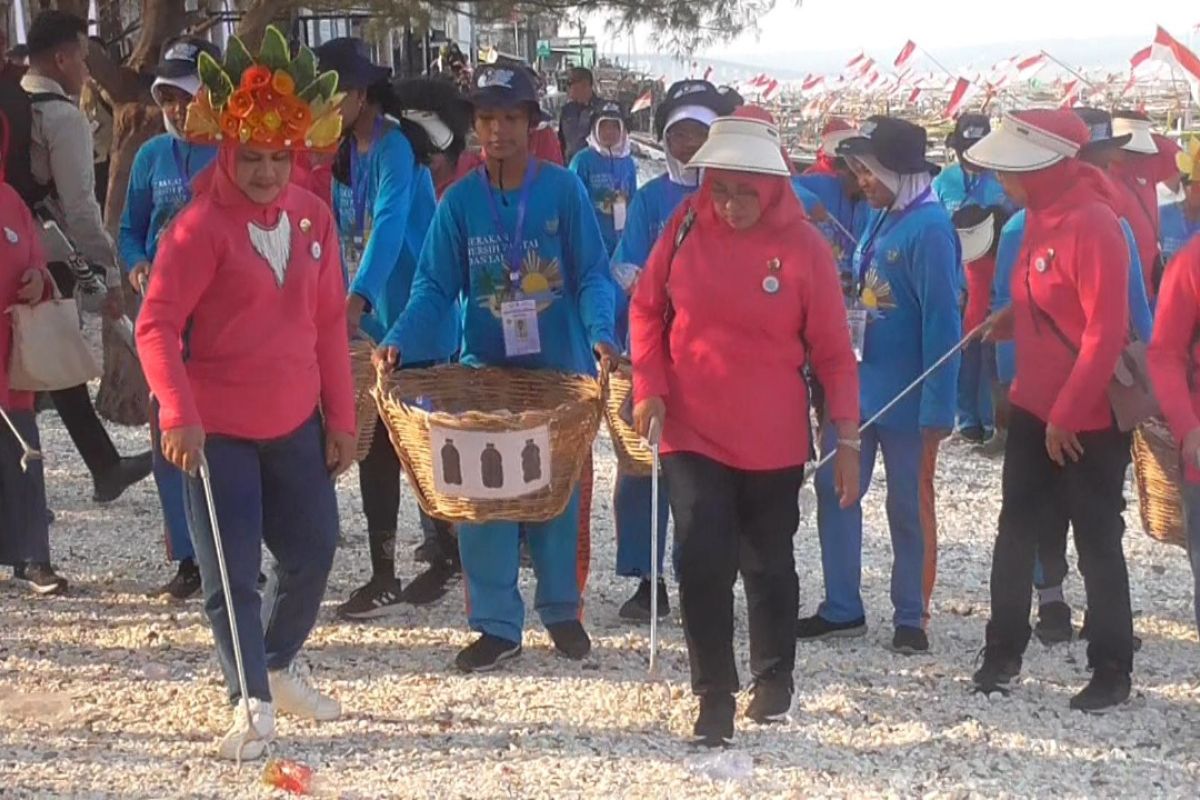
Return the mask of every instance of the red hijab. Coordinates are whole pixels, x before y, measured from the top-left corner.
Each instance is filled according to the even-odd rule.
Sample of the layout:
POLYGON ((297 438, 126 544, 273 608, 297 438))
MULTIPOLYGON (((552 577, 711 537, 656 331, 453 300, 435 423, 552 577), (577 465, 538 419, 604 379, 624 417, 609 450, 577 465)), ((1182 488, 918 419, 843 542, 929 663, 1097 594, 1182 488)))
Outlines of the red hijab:
MULTIPOLYGON (((211 192, 214 204, 228 210, 240 220, 247 222, 252 220, 266 227, 274 226, 291 193, 297 174, 296 166, 293 162, 292 180, 284 186, 272 202, 263 205, 250 199, 237 184, 235 178, 238 145, 221 145, 211 166, 202 171, 193 181, 193 190, 196 197, 211 192)), ((305 179, 308 173, 301 168, 300 177, 305 179)))

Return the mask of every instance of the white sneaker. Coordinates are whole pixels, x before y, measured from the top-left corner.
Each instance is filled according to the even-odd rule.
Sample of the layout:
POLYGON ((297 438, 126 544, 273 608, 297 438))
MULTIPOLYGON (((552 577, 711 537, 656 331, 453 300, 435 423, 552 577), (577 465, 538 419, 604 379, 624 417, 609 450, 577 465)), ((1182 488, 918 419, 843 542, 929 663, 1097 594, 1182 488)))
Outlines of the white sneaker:
POLYGON ((337 719, 341 713, 340 703, 335 699, 323 694, 313 686, 308 669, 294 661, 287 669, 269 672, 268 676, 270 689, 274 700, 280 711, 284 713, 307 719, 318 721, 329 721, 337 719))
POLYGON ((249 700, 251 722, 248 723, 245 710, 240 703, 234 707, 231 727, 219 743, 219 756, 223 759, 235 761, 255 760, 262 757, 268 744, 273 740, 275 731, 275 711, 272 703, 253 698, 249 700))

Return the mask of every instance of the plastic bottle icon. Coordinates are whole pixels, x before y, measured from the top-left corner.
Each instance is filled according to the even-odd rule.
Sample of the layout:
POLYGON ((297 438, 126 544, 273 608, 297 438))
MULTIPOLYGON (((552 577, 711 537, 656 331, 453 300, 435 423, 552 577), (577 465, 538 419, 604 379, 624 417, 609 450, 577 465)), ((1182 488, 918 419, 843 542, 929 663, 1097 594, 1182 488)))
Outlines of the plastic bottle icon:
POLYGON ((482 482, 485 488, 498 489, 504 485, 503 464, 502 456, 493 443, 487 443, 481 455, 481 468, 482 482))
POLYGON ((462 485, 463 481, 460 454, 452 439, 447 439, 441 450, 443 477, 444 483, 448 485, 462 485))
POLYGON ((536 482, 542 478, 541 459, 540 447, 535 443, 533 439, 528 439, 522 453, 522 465, 524 482, 527 484, 536 482))

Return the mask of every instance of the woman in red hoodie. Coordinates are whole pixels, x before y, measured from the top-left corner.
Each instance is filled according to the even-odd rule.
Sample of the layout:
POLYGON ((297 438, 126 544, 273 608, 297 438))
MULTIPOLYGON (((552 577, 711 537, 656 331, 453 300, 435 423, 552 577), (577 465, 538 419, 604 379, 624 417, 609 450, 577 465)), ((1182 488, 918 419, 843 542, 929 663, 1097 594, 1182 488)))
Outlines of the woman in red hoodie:
MULTIPOLYGON (((51 566, 43 467, 41 460, 30 460, 22 467, 23 447, 6 423, 0 423, 0 564, 13 566, 15 580, 26 584, 37 594, 54 595, 65 593, 67 581, 56 574, 51 566)), ((0 243, 0 310, 19 304, 36 304, 49 297, 53 286, 42 251, 39 231, 25 203, 9 184, 0 183, 0 216, 4 241, 0 243)), ((35 449, 40 447, 32 392, 10 390, 9 371, 13 341, 12 315, 4 314, 0 321, 0 406, 25 441, 35 449)))
POLYGON ((1197 624, 1200 629, 1200 382, 1196 379, 1200 364, 1200 243, 1199 235, 1173 258, 1166 270, 1159 297, 1152 340, 1148 353, 1151 378, 1164 415, 1176 440, 1180 442, 1184 477, 1182 489, 1187 515, 1188 550, 1194 577, 1194 599, 1197 624))
MULTIPOLYGON (((207 612, 234 710, 232 726, 218 747, 221 758, 258 758, 273 735, 275 710, 309 719, 329 720, 341 714, 337 701, 320 693, 294 661, 317 618, 334 552, 339 525, 333 478, 354 463, 355 415, 345 316, 344 288, 336 227, 326 203, 290 182, 295 149, 333 146, 341 129, 329 76, 323 77, 310 106, 296 96, 286 71, 253 66, 241 76, 253 89, 213 106, 209 85, 188 110, 188 134, 203 142, 212 135, 205 116, 219 114, 220 148, 211 181, 163 234, 155 273, 138 319, 137 344, 149 386, 159 402, 163 455, 191 476, 207 461, 231 591, 224 594, 203 485, 195 476, 188 479, 188 508, 207 612), (236 613, 252 723, 242 708, 230 630, 229 603, 236 613), (257 584, 264 543, 275 558, 274 573, 261 597, 257 584), (308 119, 311 127, 274 127, 275 121, 308 119)), ((283 37, 271 27, 266 38, 283 37)))
POLYGON ((992 339, 1011 329, 1016 345, 1016 374, 1011 391, 1012 414, 1005 456, 1002 506, 991 574, 992 617, 987 627, 983 663, 973 678, 980 692, 1003 691, 1019 673, 1028 639, 1036 546, 1069 522, 1073 528, 1088 601, 1091 632, 1088 656, 1092 676, 1088 686, 1069 701, 1072 708, 1095 713, 1124 702, 1130 694, 1133 644, 1128 575, 1122 547, 1125 473, 1130 459, 1130 438, 1116 426, 1106 392, 1130 328, 1128 303, 1129 253, 1115 208, 1119 203, 1112 186, 1099 170, 1075 158, 1091 138, 1087 125, 1072 112, 1042 110, 1007 115, 999 127, 968 152, 972 161, 998 173, 1008 195, 1027 210, 1026 231, 1011 280, 1012 305, 997 320, 992 339))
POLYGON ((835 262, 821 234, 807 222, 789 180, 776 127, 742 113, 714 122, 709 140, 689 164, 705 168, 700 192, 677 210, 651 254, 632 298, 630 316, 637 426, 644 436, 659 428, 679 552, 680 597, 694 690, 700 698, 700 714, 694 730, 698 743, 714 747, 732 740, 738 679, 733 650, 733 587, 740 569, 748 598, 754 696, 746 716, 763 723, 783 718, 791 707, 798 587, 791 543, 799 522, 797 498, 810 441, 807 388, 801 371, 808 363, 825 390, 828 422, 838 429, 839 447, 832 467, 843 506, 855 502, 858 494, 858 380, 835 262))

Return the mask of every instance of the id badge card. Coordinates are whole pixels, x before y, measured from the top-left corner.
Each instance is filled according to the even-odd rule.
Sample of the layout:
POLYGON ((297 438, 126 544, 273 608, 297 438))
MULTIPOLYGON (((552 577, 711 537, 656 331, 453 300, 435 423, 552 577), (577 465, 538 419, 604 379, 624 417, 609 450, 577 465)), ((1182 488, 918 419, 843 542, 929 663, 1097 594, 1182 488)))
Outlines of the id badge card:
POLYGON ((847 309, 847 315, 852 347, 857 361, 861 363, 863 359, 864 345, 868 311, 864 308, 852 307, 847 309))
POLYGON ((364 250, 364 241, 362 237, 357 235, 348 238, 346 242, 344 255, 347 274, 350 281, 352 281, 358 270, 364 250))
POLYGON ((501 316, 504 335, 506 357, 510 357, 539 354, 541 350, 536 300, 520 300, 501 303, 501 316))
POLYGON ((613 213, 614 227, 616 232, 623 232, 626 226, 627 216, 627 203, 623 196, 617 198, 613 204, 613 213))

